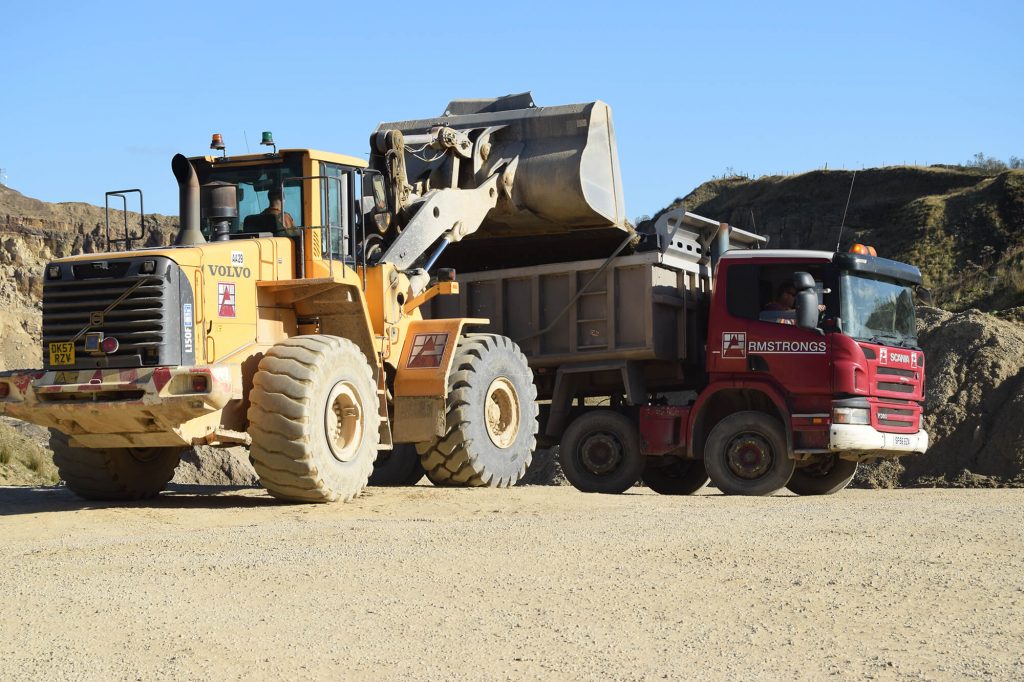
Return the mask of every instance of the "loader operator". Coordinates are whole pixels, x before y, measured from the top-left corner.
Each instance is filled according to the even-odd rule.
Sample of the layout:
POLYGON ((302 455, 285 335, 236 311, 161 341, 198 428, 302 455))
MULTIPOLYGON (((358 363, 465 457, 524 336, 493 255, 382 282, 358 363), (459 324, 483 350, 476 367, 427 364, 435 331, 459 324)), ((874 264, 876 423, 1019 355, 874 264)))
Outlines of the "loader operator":
POLYGON ((246 217, 244 223, 244 230, 249 231, 268 230, 276 233, 291 229, 295 227, 294 219, 291 215, 283 210, 283 200, 282 189, 278 186, 269 188, 267 196, 270 205, 260 213, 246 217))

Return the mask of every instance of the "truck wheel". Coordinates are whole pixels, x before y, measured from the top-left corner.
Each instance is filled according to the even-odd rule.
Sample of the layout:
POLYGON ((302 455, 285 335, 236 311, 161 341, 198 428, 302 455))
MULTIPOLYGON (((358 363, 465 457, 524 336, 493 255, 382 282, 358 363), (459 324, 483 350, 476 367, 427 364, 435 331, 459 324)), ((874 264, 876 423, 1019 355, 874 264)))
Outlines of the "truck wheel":
POLYGON ((789 457, 782 424, 778 420, 763 413, 754 411, 744 411, 730 415, 718 423, 712 430, 706 442, 704 458, 706 469, 712 481, 723 493, 745 495, 769 495, 785 487, 795 471, 795 461, 789 457))
POLYGON ((669 462, 654 462, 655 459, 665 459, 665 457, 658 458, 648 457, 645 466, 642 478, 643 482, 653 491, 662 495, 689 495, 697 492, 705 487, 710 481, 703 461, 697 460, 690 460, 671 457, 669 462))
POLYGON ((410 444, 395 444, 392 450, 383 450, 379 452, 368 482, 369 486, 410 486, 416 484, 425 474, 418 454, 414 445, 410 444))
POLYGON ((251 405, 248 411, 251 459, 263 487, 274 497, 292 501, 313 502, 348 501, 366 486, 377 452, 380 416, 373 371, 360 349, 350 340, 326 335, 311 335, 290 338, 272 347, 260 361, 249 396, 251 405))
POLYGON ((426 474, 434 485, 508 487, 520 480, 531 462, 538 428, 538 410, 533 376, 526 359, 514 342, 503 336, 487 334, 465 334, 459 340, 448 381, 446 436, 417 446, 426 474))
POLYGON ((852 480, 858 468, 858 463, 854 461, 844 460, 835 455, 829 454, 796 470, 786 487, 791 491, 800 495, 824 495, 833 494, 846 488, 852 480))
POLYGON ((622 493, 637 483, 643 471, 645 459, 641 454, 638 429, 635 423, 625 416, 611 410, 604 409, 585 412, 571 423, 565 431, 559 449, 559 459, 564 474, 570 483, 580 491, 614 494, 622 493))
POLYGON ((69 435, 50 429, 50 445, 60 477, 70 489, 79 496, 91 500, 137 500, 150 498, 158 494, 172 478, 184 448, 170 447, 138 448, 107 448, 99 449, 72 447, 69 443, 69 435))

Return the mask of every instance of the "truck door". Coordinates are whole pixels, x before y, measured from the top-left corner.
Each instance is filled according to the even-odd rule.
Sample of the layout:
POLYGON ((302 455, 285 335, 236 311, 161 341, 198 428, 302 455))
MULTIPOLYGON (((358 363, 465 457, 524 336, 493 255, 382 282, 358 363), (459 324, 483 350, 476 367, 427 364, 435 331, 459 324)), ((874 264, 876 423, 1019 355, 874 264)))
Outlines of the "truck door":
POLYGON ((811 263, 752 263, 734 262, 727 265, 725 274, 720 272, 718 282, 725 282, 724 305, 721 296, 717 297, 708 339, 709 372, 722 372, 752 378, 764 378, 782 387, 784 392, 794 397, 805 395, 828 393, 830 389, 826 339, 816 330, 800 328, 795 325, 795 311, 787 290, 793 288, 793 273, 799 271, 811 273, 821 289, 824 265, 811 263))

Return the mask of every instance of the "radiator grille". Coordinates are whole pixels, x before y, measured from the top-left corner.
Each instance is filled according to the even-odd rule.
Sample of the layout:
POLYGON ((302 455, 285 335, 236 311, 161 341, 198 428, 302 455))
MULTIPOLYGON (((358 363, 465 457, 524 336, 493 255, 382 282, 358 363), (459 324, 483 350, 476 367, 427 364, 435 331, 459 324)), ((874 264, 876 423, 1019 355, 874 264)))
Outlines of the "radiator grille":
POLYGON ((99 367, 139 367, 181 361, 179 343, 166 344, 180 318, 178 299, 178 267, 166 258, 90 262, 58 263, 62 277, 44 281, 42 337, 44 366, 49 369, 81 369, 99 367), (51 342, 71 341, 75 336, 75 365, 50 367, 48 349, 51 342), (86 333, 96 333, 115 338, 120 346, 115 352, 107 354, 90 353, 85 350, 86 333), (144 261, 153 272, 145 274, 139 272, 144 261))

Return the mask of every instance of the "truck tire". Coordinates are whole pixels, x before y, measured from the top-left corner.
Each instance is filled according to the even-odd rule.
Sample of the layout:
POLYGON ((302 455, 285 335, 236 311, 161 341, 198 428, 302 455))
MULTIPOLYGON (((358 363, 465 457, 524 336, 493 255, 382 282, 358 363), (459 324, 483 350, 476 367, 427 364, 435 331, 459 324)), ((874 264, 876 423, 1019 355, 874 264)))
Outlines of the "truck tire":
POLYGON ((797 468, 786 487, 791 491, 799 495, 828 495, 841 491, 849 485, 857 471, 858 463, 854 461, 844 460, 835 455, 830 454, 801 468, 797 468))
POLYGON ((536 443, 538 409, 533 376, 526 359, 516 344, 506 337, 492 334, 465 334, 459 339, 448 380, 448 387, 445 437, 417 445, 426 474, 434 485, 467 487, 472 486, 508 487, 521 480, 531 462, 536 443))
POLYGON ((409 486, 414 485, 426 475, 414 444, 395 444, 392 450, 383 450, 379 452, 368 482, 369 486, 409 486))
POLYGON ((50 445, 60 477, 69 489, 82 498, 93 500, 139 500, 153 497, 163 490, 172 477, 184 448, 170 447, 138 448, 107 448, 99 449, 72 447, 69 443, 69 435, 50 429, 50 445))
POLYGON ((568 481, 580 491, 613 494, 622 493, 637 483, 643 471, 645 459, 641 453, 638 427, 631 419, 617 412, 606 409, 586 411, 570 423, 564 433, 559 448, 559 457, 562 470, 568 481))
POLYGON ((753 495, 770 495, 785 487, 795 471, 795 461, 788 456, 787 444, 782 425, 778 419, 758 411, 741 411, 726 417, 713 428, 706 442, 704 458, 706 469, 712 481, 724 494, 753 495))
POLYGON ((251 405, 248 411, 251 459, 263 487, 274 497, 291 501, 310 502, 348 501, 360 493, 366 485, 377 454, 380 416, 376 385, 370 364, 357 345, 346 339, 325 335, 311 335, 290 338, 272 347, 260 361, 249 395, 251 405))
POLYGON ((663 495, 691 495, 704 488, 710 481, 703 460, 692 460, 669 457, 673 461, 655 463, 654 459, 665 459, 665 457, 658 458, 648 457, 645 466, 642 479, 645 485, 656 493, 663 495))

